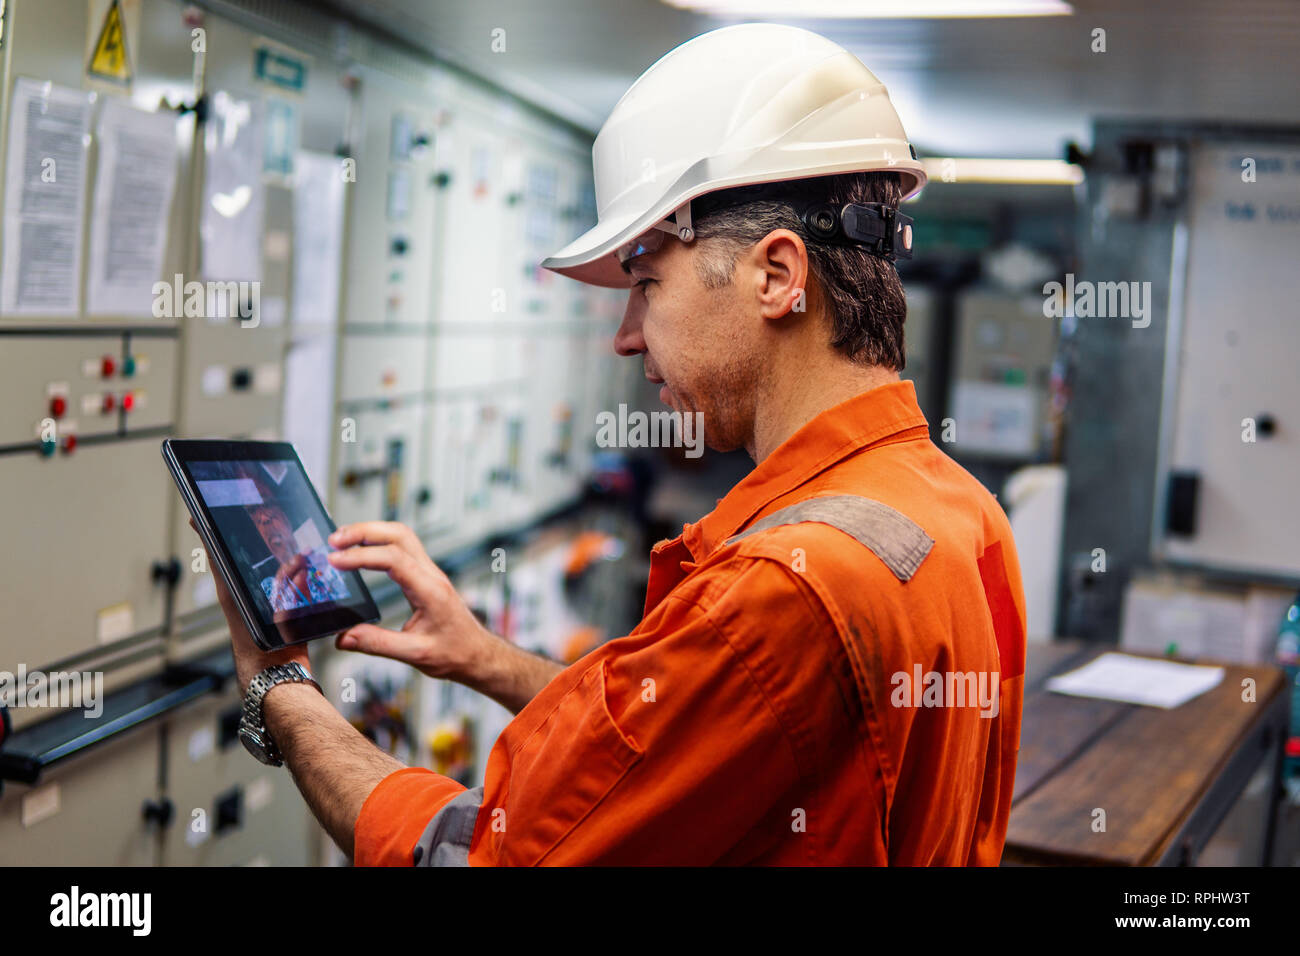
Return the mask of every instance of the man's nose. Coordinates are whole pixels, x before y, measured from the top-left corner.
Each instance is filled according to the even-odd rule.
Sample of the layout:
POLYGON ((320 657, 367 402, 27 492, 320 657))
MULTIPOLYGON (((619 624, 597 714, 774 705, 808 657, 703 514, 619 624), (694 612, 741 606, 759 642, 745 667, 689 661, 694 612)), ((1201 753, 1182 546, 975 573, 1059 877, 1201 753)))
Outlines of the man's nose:
POLYGON ((614 337, 614 349, 618 355, 628 357, 643 353, 647 350, 642 333, 642 322, 646 305, 643 297, 636 288, 630 290, 627 304, 622 321, 614 337))

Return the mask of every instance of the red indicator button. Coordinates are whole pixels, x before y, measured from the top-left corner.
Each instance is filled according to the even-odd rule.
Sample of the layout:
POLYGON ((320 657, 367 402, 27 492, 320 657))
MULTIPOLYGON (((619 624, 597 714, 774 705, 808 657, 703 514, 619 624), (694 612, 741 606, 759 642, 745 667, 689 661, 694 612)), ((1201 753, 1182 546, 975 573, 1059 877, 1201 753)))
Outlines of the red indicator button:
POLYGON ((133 409, 135 402, 133 393, 127 392, 121 397, 121 404, 124 411, 129 412, 133 409))
POLYGON ((50 399, 50 411, 52 416, 56 418, 60 417, 65 413, 67 405, 66 398, 57 394, 50 399))
POLYGON ((101 374, 103 378, 111 378, 116 369, 116 363, 114 357, 109 355, 103 355, 101 362, 101 374))
POLYGON ((75 434, 67 434, 63 440, 63 451, 68 454, 72 453, 75 449, 77 445, 77 439, 75 434))
POLYGON ((104 394, 102 401, 102 412, 105 414, 111 413, 114 409, 116 405, 115 396, 110 392, 104 394))

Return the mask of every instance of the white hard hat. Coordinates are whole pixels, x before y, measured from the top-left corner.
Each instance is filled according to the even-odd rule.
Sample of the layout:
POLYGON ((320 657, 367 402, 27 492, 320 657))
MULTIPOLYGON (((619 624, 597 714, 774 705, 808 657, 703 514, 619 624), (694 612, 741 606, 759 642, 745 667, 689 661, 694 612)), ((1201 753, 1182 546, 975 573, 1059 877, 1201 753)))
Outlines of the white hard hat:
POLYGON ((899 174, 905 198, 923 187, 927 179, 883 85, 854 55, 820 35, 799 28, 773 24, 740 24, 704 33, 669 52, 642 74, 616 105, 594 141, 593 162, 598 224, 541 263, 546 268, 596 286, 628 287, 631 283, 615 251, 643 234, 659 228, 690 240, 690 199, 730 187, 865 171, 887 171, 899 174))

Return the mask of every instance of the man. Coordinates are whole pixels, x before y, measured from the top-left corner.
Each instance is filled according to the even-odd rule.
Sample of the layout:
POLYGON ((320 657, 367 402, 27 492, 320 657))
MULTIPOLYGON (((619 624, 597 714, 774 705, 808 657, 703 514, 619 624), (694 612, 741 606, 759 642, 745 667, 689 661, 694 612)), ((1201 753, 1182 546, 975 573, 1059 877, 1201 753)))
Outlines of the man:
MULTIPOLYGON (((653 551, 644 619, 631 634, 598 648, 566 669, 532 656, 483 631, 408 528, 383 522, 346 526, 331 537, 335 567, 382 569, 401 585, 415 612, 399 633, 364 624, 339 637, 338 646, 407 661, 431 676, 457 680, 502 702, 518 714, 492 749, 482 788, 469 789, 423 768, 405 768, 359 738, 315 690, 302 684, 274 685, 265 697, 266 724, 318 818, 358 864, 997 864, 1003 846, 1018 749, 1024 662, 1024 605, 1011 532, 993 497, 931 442, 911 384, 901 381, 905 303, 892 258, 910 253, 910 222, 895 210, 925 179, 883 88, 856 58, 819 36, 784 26, 745 25, 705 34, 660 59, 621 99, 595 142, 598 225, 544 264, 583 281, 632 287, 615 350, 644 359, 646 373, 675 411, 704 413, 705 439, 713 449, 746 448, 758 466, 705 517, 653 551)), ((307 659, 301 650, 266 656, 249 650, 231 616, 241 683, 272 662, 307 659)))
POLYGON ((340 572, 328 563, 327 553, 322 547, 301 551, 288 517, 267 490, 261 486, 262 502, 245 509, 271 555, 252 567, 254 572, 261 575, 260 585, 273 611, 279 613, 314 604, 346 599, 349 594, 340 572), (265 574, 261 571, 262 565, 271 565, 265 574))

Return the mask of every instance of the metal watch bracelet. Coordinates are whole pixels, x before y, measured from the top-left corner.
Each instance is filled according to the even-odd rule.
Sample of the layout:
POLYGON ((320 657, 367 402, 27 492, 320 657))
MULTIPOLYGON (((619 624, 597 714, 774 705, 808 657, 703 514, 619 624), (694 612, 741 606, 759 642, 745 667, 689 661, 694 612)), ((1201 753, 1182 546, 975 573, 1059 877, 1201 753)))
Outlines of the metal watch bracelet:
POLYGON ((241 735, 244 739, 245 745, 255 757, 272 766, 280 766, 283 762, 282 753, 271 737, 265 723, 263 707, 264 698, 271 688, 281 683, 308 683, 323 693, 319 684, 301 663, 293 662, 288 664, 270 666, 262 670, 251 679, 243 703, 243 714, 241 722, 241 735), (250 741, 246 731, 251 731, 260 747, 250 746, 250 741))

